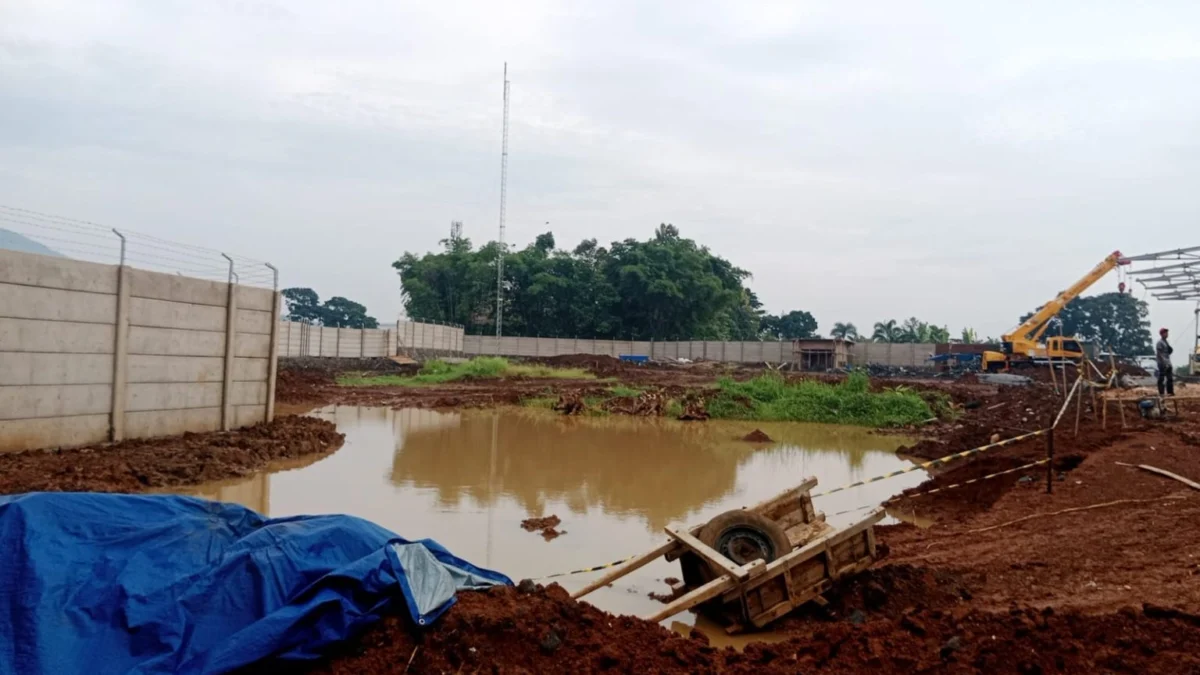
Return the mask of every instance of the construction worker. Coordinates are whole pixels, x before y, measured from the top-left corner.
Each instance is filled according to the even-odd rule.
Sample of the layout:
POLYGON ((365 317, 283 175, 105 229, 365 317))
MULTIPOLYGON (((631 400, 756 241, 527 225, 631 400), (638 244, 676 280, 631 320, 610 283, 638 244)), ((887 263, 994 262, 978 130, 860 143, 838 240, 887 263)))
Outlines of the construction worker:
POLYGON ((1173 370, 1171 362, 1171 357, 1173 350, 1168 341, 1169 330, 1164 327, 1159 330, 1160 340, 1156 343, 1155 352, 1158 372, 1157 379, 1158 390, 1160 396, 1169 395, 1174 396, 1173 381, 1173 370))

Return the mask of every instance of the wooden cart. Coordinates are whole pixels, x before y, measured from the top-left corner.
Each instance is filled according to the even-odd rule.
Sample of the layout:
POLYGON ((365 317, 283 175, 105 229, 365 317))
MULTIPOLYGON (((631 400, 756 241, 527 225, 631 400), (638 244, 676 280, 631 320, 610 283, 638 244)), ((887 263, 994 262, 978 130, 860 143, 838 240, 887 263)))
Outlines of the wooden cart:
POLYGON ((825 603, 821 595, 837 580, 866 569, 877 559, 873 525, 885 516, 881 507, 847 528, 836 530, 826 523, 824 515, 814 510, 810 492, 817 482, 813 477, 802 484, 751 508, 723 513, 705 524, 688 529, 664 528, 671 540, 635 558, 573 594, 576 600, 642 567, 660 556, 680 561, 684 573, 683 594, 646 619, 657 622, 702 604, 726 620, 730 632, 762 627, 807 602, 825 603))

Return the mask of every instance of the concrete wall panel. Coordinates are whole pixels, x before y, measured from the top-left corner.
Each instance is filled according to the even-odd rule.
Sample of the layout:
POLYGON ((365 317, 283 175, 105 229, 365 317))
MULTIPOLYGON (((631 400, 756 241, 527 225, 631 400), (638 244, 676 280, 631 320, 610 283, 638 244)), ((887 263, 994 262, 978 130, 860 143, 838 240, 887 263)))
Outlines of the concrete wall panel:
POLYGON ((127 413, 125 421, 127 434, 133 437, 143 438, 181 434, 185 432, 202 432, 219 430, 221 426, 221 412, 219 407, 212 408, 133 412, 127 413))
POLYGON ((0 387, 0 419, 9 420, 31 418, 45 418, 107 413, 111 410, 111 386, 106 384, 93 385, 39 385, 0 387))
POLYGON ((238 382, 250 381, 257 382, 267 382, 269 371, 269 358, 262 358, 243 357, 235 359, 234 380, 238 382))
POLYGON ((64 354, 42 353, 0 352, 0 386, 34 385, 95 384, 108 384, 112 382, 113 370, 112 356, 105 354, 64 354))
POLYGON ((238 334, 235 344, 235 357, 245 357, 268 358, 270 354, 270 335, 242 334, 238 334))
POLYGON ((75 261, 62 258, 0 250, 0 282, 50 288, 108 294, 115 294, 117 290, 117 270, 115 266, 75 261))
POLYGON ((210 281, 137 269, 129 269, 130 297, 157 299, 185 303, 226 307, 228 298, 228 287, 226 283, 210 281))
POLYGON ((223 377, 223 357, 202 357, 143 355, 130 355, 128 362, 128 383, 196 383, 221 382, 223 377))
POLYGON ((226 308, 214 306, 132 297, 130 301, 130 325, 135 326, 180 329, 223 333, 225 329, 226 308))
POLYGON ((116 322, 116 296, 10 284, 0 283, 0 317, 112 324, 116 322))
POLYGON ((87 354, 112 354, 116 330, 110 325, 0 318, 0 351, 87 354))
POLYGON ((0 452, 13 452, 46 448, 74 447, 104 442, 108 437, 110 418, 108 414, 82 416, 8 420, 0 420, 0 452))
POLYGON ((265 405, 240 405, 235 407, 234 412, 234 426, 239 427, 250 426, 261 422, 264 418, 266 407, 265 405))
POLYGON ((237 318, 236 329, 238 333, 270 334, 271 330, 271 313, 262 311, 242 308, 239 304, 237 311, 237 318))
POLYGON ((231 398, 233 406, 241 406, 264 405, 267 401, 267 383, 261 382, 234 382, 232 390, 231 398))
POLYGON ((204 383, 132 383, 128 385, 126 411, 136 411, 168 410, 219 407, 221 403, 222 382, 204 383))
POLYGON ((274 294, 272 290, 246 286, 238 286, 236 290, 236 306, 240 309, 245 309, 266 312, 269 316, 273 309, 273 304, 274 294))
POLYGON ((192 331, 177 329, 154 328, 131 326, 129 336, 129 354, 184 356, 223 357, 225 333, 192 331))

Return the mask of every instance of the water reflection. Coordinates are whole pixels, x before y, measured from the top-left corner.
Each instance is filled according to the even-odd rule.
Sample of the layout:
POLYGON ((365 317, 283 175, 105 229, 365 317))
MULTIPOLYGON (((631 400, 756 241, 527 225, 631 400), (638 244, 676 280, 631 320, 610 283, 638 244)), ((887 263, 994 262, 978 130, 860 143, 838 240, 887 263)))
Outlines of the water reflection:
POLYGON ((838 474, 859 476, 867 453, 895 448, 895 441, 830 426, 768 425, 767 434, 783 443, 761 451, 738 438, 754 427, 745 425, 683 423, 670 420, 623 417, 585 418, 550 415, 536 411, 516 410, 500 415, 491 412, 445 413, 409 410, 396 412, 393 425, 398 441, 390 478, 396 485, 435 489, 439 508, 456 508, 466 499, 477 505, 488 505, 501 498, 512 498, 529 513, 542 513, 548 501, 563 502, 571 513, 584 514, 594 507, 612 515, 641 517, 655 531, 735 492, 739 468, 752 460, 765 471, 792 474, 799 483, 806 467, 831 463, 843 468, 838 474), (804 461, 797 465, 793 456, 797 447, 803 448, 804 461))
MULTIPOLYGON (((336 453, 238 481, 203 486, 191 492, 213 499, 237 502, 273 516, 313 513, 348 513, 369 519, 410 538, 433 537, 466 559, 502 570, 514 578, 533 577, 604 563, 650 548, 663 540, 662 527, 672 523, 699 523, 722 511, 756 502, 815 475, 826 489, 908 465, 893 453, 900 440, 854 428, 808 425, 711 422, 693 423, 628 417, 570 418, 522 409, 454 412, 331 407, 311 413, 334 422, 346 436, 346 445, 336 453), (552 513, 560 515, 566 535, 550 543, 519 528, 520 519, 552 513), (757 427, 777 441, 754 446, 737 439, 757 427)), ((659 560, 593 596, 596 604, 610 611, 642 614, 655 606, 646 593, 664 590, 661 579, 678 575, 677 567, 659 560)), ((817 502, 835 524, 852 520, 862 512, 836 516, 838 512, 881 500, 922 480, 920 471, 832 495, 817 502)), ((558 580, 570 589, 585 584, 592 576, 575 576, 558 580)))

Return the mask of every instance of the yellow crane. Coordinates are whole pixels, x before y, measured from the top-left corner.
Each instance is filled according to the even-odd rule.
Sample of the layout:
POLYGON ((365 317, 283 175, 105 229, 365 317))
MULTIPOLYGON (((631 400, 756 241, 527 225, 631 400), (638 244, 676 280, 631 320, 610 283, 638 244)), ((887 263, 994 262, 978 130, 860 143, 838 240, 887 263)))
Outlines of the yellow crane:
POLYGON ((1028 365, 1047 360, 1080 360, 1084 354, 1082 345, 1073 337, 1057 336, 1049 337, 1044 345, 1040 342, 1052 319, 1072 300, 1077 297, 1110 271, 1129 262, 1119 251, 1114 251, 1083 277, 1040 308, 1031 316, 1012 331, 1002 336, 1002 352, 992 351, 983 352, 981 367, 984 371, 992 372, 1020 365, 1028 365))

